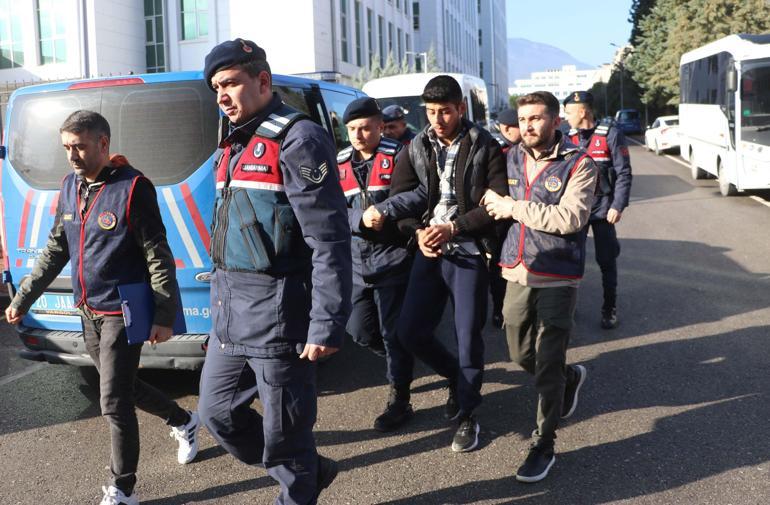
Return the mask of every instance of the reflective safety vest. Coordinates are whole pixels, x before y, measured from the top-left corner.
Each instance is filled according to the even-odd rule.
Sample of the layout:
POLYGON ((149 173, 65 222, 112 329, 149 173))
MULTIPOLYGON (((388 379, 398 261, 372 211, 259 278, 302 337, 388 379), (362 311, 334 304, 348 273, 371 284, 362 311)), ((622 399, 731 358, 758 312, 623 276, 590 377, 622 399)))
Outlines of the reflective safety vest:
POLYGON ((235 166, 230 171, 230 163, 232 146, 227 145, 217 165, 215 208, 212 227, 211 252, 212 261, 216 268, 231 271, 284 274, 305 269, 309 266, 310 250, 302 238, 300 227, 284 190, 279 154, 282 140, 291 125, 307 116, 287 106, 283 105, 262 122, 243 151, 235 166))
POLYGON ((79 187, 84 183, 72 172, 64 178, 60 196, 61 216, 70 254, 73 293, 76 307, 85 306, 95 313, 111 315, 122 314, 117 285, 144 282, 148 276, 146 261, 143 252, 131 234, 129 218, 132 192, 142 173, 127 165, 104 168, 111 171, 95 195, 90 196, 91 202, 89 209, 83 216, 79 210, 81 203, 79 187))
POLYGON ((348 203, 348 208, 355 208, 366 209, 371 205, 379 203, 387 198, 389 193, 392 175, 395 163, 395 156, 400 148, 400 144, 392 139, 382 138, 377 148, 365 188, 361 187, 352 167, 353 146, 349 146, 338 153, 337 159, 340 183, 348 203))
MULTIPOLYGON (((516 221, 513 221, 503 244, 500 263, 501 267, 512 268, 522 263, 527 270, 538 275, 572 279, 578 279, 583 276, 585 261, 585 243, 587 227, 575 233, 565 235, 561 235, 534 230, 516 221)), ((551 205, 557 205, 561 199, 572 175, 581 162, 587 155, 575 148, 562 157, 546 164, 529 184, 528 158, 523 149, 519 149, 507 158, 508 183, 510 196, 515 200, 525 200, 551 205)))
POLYGON ((595 129, 588 142, 581 140, 579 133, 574 129, 570 131, 569 138, 572 143, 585 149, 596 164, 599 169, 598 175, 599 179, 597 192, 595 197, 596 201, 605 196, 612 194, 613 182, 613 163, 611 151, 608 142, 609 127, 604 124, 600 124, 595 129))

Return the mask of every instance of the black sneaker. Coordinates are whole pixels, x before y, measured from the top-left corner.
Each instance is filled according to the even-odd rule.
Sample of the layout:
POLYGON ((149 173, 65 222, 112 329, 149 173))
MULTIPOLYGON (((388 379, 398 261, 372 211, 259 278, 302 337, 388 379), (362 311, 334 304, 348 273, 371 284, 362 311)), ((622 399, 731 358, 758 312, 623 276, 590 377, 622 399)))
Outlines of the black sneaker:
POLYGON ((602 312, 601 324, 601 328, 606 329, 615 329, 618 325, 618 321, 616 308, 609 309, 603 309, 602 312))
POLYGON ((320 494, 320 493, 332 483, 338 474, 339 471, 337 462, 329 458, 319 455, 318 456, 317 481, 317 488, 316 499, 320 494))
POLYGON ((516 475, 516 479, 521 482, 531 483, 540 481, 544 479, 555 462, 555 457, 553 447, 544 447, 533 445, 530 449, 527 457, 525 461, 517 471, 516 475))
POLYGON ((572 368, 576 373, 576 378, 572 381, 568 381, 565 387, 564 395, 561 412, 561 418, 564 419, 569 418, 574 412, 578 404, 578 397, 579 391, 585 381, 587 374, 587 369, 581 365, 573 365, 572 368))
POLYGON ((389 402, 384 412, 374 420, 374 429, 380 432, 390 432, 396 430, 408 421, 412 416, 414 412, 411 404, 407 402, 397 402, 391 403, 389 402))
POLYGON ((469 415, 461 419, 457 430, 454 436, 451 448, 453 452, 467 452, 473 450, 478 444, 478 436, 480 429, 480 427, 473 416, 469 415))
POLYGON ((456 398, 456 385, 450 383, 448 397, 445 404, 444 415, 446 419, 450 420, 454 420, 458 418, 460 411, 459 405, 456 398))

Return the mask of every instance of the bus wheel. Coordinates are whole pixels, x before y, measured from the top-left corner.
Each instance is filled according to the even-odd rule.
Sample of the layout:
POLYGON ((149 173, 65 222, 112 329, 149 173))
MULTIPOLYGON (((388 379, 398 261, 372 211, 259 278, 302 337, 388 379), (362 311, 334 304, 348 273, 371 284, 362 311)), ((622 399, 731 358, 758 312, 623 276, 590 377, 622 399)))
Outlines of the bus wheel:
POLYGON ((736 186, 730 183, 727 179, 727 174, 726 174, 721 161, 719 161, 717 169, 718 177, 718 182, 720 193, 724 196, 733 196, 737 194, 737 190, 736 186))
POLYGON ((705 179, 707 177, 707 173, 702 169, 698 167, 694 159, 694 153, 690 152, 689 158, 691 174, 692 179, 697 180, 705 179))

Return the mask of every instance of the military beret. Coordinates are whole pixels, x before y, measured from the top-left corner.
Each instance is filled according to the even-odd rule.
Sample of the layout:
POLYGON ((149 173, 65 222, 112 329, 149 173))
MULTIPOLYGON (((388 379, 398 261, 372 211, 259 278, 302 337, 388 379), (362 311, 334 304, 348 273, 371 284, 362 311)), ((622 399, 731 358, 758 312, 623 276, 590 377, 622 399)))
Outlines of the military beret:
POLYGON ((498 123, 509 126, 519 127, 518 116, 518 111, 515 109, 509 108, 504 110, 498 114, 497 119, 498 123))
POLYGON ((404 108, 396 104, 392 104, 382 109, 383 119, 385 123, 405 118, 406 112, 404 108))
POLYGON ((211 88, 211 80, 215 73, 220 69, 229 67, 254 61, 266 61, 266 54, 264 50, 258 46, 252 41, 238 38, 233 40, 223 42, 214 47, 205 57, 204 72, 204 76, 207 85, 211 88))
POLYGON ((382 113, 377 102, 374 98, 366 97, 362 97, 350 102, 343 114, 343 123, 347 124, 350 121, 361 118, 366 118, 382 114, 382 113))
POLYGON ((572 103, 584 103, 589 105, 593 104, 593 96, 590 92, 584 91, 578 91, 572 93, 565 98, 562 105, 566 105, 572 103))

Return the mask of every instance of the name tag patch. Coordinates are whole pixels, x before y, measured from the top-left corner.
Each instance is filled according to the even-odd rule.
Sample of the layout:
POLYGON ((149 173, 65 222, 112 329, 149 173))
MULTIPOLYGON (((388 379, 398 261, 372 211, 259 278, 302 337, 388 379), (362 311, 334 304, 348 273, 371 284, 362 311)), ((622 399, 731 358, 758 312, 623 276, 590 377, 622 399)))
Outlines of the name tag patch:
POLYGON ((270 173, 271 169, 270 165, 262 164, 244 164, 240 167, 243 172, 254 173, 270 173))
POLYGON ((511 186, 517 186, 519 182, 519 180, 517 179, 513 179, 509 178, 508 181, 508 185, 511 186))
POLYGON ((73 219, 73 214, 69 213, 63 213, 62 216, 63 221, 72 221, 73 219))

